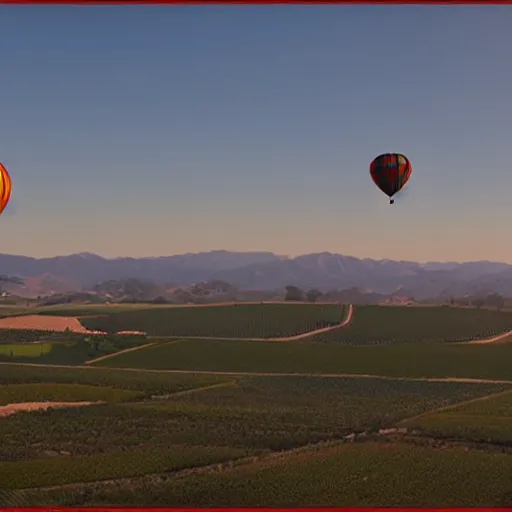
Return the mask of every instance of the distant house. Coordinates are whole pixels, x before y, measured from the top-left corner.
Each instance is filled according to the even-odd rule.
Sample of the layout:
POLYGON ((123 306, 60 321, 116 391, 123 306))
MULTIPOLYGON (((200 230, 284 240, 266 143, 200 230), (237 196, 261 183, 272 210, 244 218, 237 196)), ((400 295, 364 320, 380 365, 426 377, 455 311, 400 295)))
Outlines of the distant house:
POLYGON ((394 296, 389 298, 382 302, 381 303, 381 304, 386 305, 407 306, 413 304, 414 301, 410 298, 405 296, 394 296))

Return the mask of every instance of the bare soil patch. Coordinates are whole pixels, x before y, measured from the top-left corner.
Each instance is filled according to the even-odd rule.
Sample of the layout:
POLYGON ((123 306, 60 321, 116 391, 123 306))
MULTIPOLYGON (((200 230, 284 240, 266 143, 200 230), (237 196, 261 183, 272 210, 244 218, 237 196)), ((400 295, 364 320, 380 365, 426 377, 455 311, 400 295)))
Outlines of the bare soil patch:
POLYGON ((45 316, 41 315, 25 315, 27 316, 9 317, 0 319, 0 329, 38 330, 42 331, 65 332, 66 330, 71 332, 89 334, 106 334, 100 331, 89 331, 79 322, 77 318, 71 317, 45 316))
POLYGON ((0 406, 0 417, 7 417, 19 412, 26 411, 47 410, 53 408, 73 407, 97 404, 103 402, 29 402, 25 403, 21 403, 9 404, 4 406, 0 406))

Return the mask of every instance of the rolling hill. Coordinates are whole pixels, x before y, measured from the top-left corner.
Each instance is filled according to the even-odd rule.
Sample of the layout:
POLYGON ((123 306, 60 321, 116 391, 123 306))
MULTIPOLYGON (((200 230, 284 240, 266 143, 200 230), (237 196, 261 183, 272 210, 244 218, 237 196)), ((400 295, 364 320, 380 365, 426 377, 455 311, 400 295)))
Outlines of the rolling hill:
POLYGON ((268 252, 234 252, 218 250, 202 253, 150 258, 121 258, 109 259, 93 254, 85 253, 39 259, 23 256, 0 254, 0 274, 6 276, 0 286, 11 293, 29 297, 74 291, 93 291, 99 285, 106 287, 104 283, 134 279, 153 283, 152 296, 161 294, 161 290, 184 288, 208 281, 229 283, 233 289, 259 291, 283 289, 286 285, 294 285, 304 289, 316 287, 325 292, 337 290, 358 289, 365 293, 381 295, 397 294, 412 296, 417 299, 498 293, 512 298, 512 265, 485 261, 460 263, 423 263, 403 261, 364 259, 326 252, 304 255, 293 258, 284 257, 268 252), (12 282, 21 279, 24 284, 12 282))

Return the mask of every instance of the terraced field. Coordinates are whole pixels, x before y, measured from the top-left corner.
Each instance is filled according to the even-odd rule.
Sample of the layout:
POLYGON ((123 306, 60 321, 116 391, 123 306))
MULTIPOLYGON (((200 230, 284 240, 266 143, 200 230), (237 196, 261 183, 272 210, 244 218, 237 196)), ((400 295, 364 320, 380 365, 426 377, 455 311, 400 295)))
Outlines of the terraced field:
POLYGON ((183 336, 241 338, 267 338, 292 336, 341 323, 345 317, 347 310, 346 306, 336 305, 285 304, 240 304, 229 306, 194 307, 138 309, 101 316, 80 318, 81 323, 88 329, 108 332, 131 331, 142 331, 151 336, 183 336))
POLYGON ((372 306, 359 306, 355 308, 353 318, 350 325, 342 329, 334 330, 312 337, 311 341, 327 342, 353 345, 430 342, 459 342, 492 337, 512 330, 512 313, 485 310, 444 307, 394 307, 372 306))

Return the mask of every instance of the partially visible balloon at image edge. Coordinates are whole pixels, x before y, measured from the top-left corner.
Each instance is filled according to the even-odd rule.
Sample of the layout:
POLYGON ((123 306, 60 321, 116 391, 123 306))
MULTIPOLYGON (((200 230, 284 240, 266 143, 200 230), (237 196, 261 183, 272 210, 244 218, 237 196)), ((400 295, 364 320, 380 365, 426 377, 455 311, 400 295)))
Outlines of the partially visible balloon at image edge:
POLYGON ((9 174, 5 166, 0 163, 0 215, 4 211, 11 197, 12 185, 11 179, 9 174))

